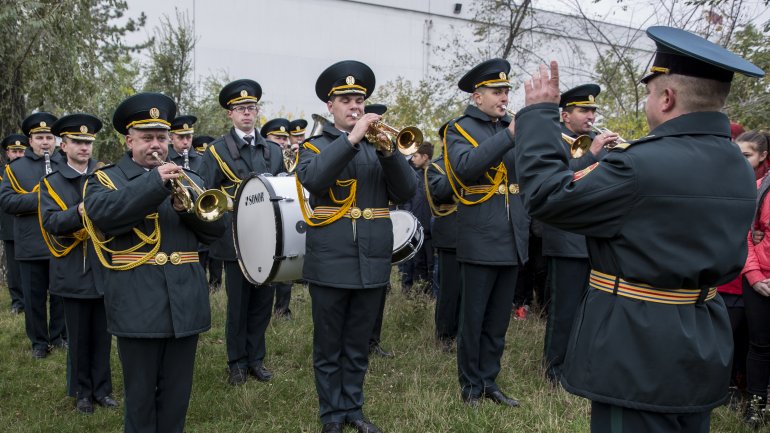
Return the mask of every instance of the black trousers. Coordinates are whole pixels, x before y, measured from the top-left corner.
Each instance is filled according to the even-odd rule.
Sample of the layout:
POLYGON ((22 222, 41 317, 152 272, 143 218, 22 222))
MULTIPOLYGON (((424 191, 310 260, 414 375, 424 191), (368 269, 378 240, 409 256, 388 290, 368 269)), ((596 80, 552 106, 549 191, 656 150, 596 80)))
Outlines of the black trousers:
POLYGON ((66 334, 63 304, 61 298, 55 295, 49 295, 49 260, 27 260, 19 261, 25 307, 25 328, 33 349, 46 350, 49 345, 66 338, 66 334), (47 303, 50 311, 45 311, 47 303))
POLYGON ((385 290, 383 290, 380 298, 378 302, 378 309, 377 314, 369 341, 369 346, 371 347, 380 344, 381 340, 381 336, 382 326, 384 318, 384 312, 388 290, 390 289, 388 285, 385 290))
POLYGON ((460 310, 460 296, 461 290, 460 267, 456 257, 456 250, 438 249, 439 289, 436 304, 435 317, 436 337, 442 339, 454 339, 457 335, 460 310))
POLYGON ((462 285, 461 311, 457 344, 458 372, 460 387, 464 397, 479 396, 483 393, 499 390, 496 380, 500 370, 500 361, 505 347, 505 335, 510 321, 512 300, 514 295, 518 271, 518 266, 491 266, 460 263, 462 285))
POLYGON ((273 299, 273 288, 269 285, 255 286, 244 277, 237 262, 225 261, 227 300, 226 339, 228 362, 228 366, 237 366, 244 369, 250 366, 257 367, 262 365, 266 354, 265 333, 271 319, 273 299))
POLYGON ((364 401, 363 386, 368 364, 368 342, 385 288, 365 289, 343 289, 317 285, 311 283, 309 289, 312 302, 312 314, 314 326, 313 345, 313 360, 316 388, 319 400, 319 415, 322 423, 351 421, 363 418, 362 408, 364 401))
POLYGON ((730 382, 730 386, 736 387, 742 389, 746 389, 746 371, 747 357, 749 345, 748 328, 744 303, 742 295, 724 293, 720 293, 725 303, 730 320, 734 344, 733 361, 730 382))
POLYGON ((15 248, 14 241, 10 240, 6 240, 4 243, 4 249, 6 264, 6 280, 10 296, 12 308, 24 308, 24 301, 19 264, 15 257, 15 248))
POLYGON ((710 411, 694 413, 661 413, 642 411, 592 401, 591 412, 591 433, 708 433, 710 426, 710 411))
POLYGON ((107 325, 103 298, 87 299, 63 298, 64 309, 69 341, 69 349, 68 353, 70 378, 68 386, 68 396, 80 398, 98 398, 110 395, 112 391, 110 360, 111 342, 112 337, 107 331, 107 325))
POLYGON ((199 254, 200 262, 205 271, 207 269, 209 274, 208 279, 210 285, 217 285, 221 284, 222 280, 222 272, 223 262, 220 260, 211 258, 209 254, 209 249, 201 250, 200 249, 199 254))
POLYGON ((290 308, 291 292, 293 284, 290 282, 273 283, 272 285, 274 288, 275 295, 274 312, 277 314, 290 314, 291 312, 290 308))
POLYGON ((747 358, 747 390, 750 394, 762 397, 762 401, 766 401, 768 393, 767 388, 770 377, 770 319, 770 298, 760 295, 749 284, 744 278, 743 294, 749 337, 749 348, 747 358))
POLYGON ((192 386, 195 355, 197 349, 198 335, 181 338, 168 338, 150 339, 117 337, 119 355, 123 368, 123 376, 125 388, 125 410, 124 425, 125 433, 183 433, 186 414, 188 408, 192 386))
POLYGON ((410 292, 414 284, 418 284, 422 293, 432 296, 432 288, 431 283, 433 275, 433 251, 431 238, 425 237, 421 247, 411 259, 399 265, 399 269, 401 274, 403 292, 410 292))
POLYGON ((588 259, 559 257, 549 257, 548 278, 547 284, 550 290, 550 303, 544 345, 544 363, 547 377, 558 381, 565 358, 569 338, 576 313, 580 303, 587 290, 590 273, 590 264, 588 259))

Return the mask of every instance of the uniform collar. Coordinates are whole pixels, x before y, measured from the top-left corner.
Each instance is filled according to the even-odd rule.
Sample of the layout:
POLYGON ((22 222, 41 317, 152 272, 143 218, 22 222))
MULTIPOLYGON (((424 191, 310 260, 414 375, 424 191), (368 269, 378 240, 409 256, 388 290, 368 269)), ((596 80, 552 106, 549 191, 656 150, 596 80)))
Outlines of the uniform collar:
POLYGON ((337 137, 343 134, 344 134, 344 132, 336 128, 333 124, 334 123, 329 122, 323 126, 323 133, 328 134, 334 137, 337 137))
MULTIPOLYGON (((234 127, 231 130, 234 137, 238 139, 236 142, 239 148, 243 148, 250 145, 248 145, 243 138, 248 134, 234 127)), ((254 147, 262 146, 266 145, 264 138, 254 129, 251 134, 254 138, 253 143, 252 141, 254 147)))
POLYGON ((141 175, 148 171, 142 166, 133 161, 130 150, 118 161, 117 166, 121 169, 128 179, 132 179, 141 175))
MULTIPOLYGON (((562 133, 572 138, 576 138, 580 135, 576 133, 567 128, 565 124, 562 121, 561 125, 562 133)), ((580 134, 582 135, 586 135, 593 139, 595 138, 595 134, 593 131, 589 131, 589 133, 585 134, 580 134)))
MULTIPOLYGON (((60 165, 58 169, 62 176, 68 179, 73 179, 78 178, 82 176, 82 174, 78 172, 70 166, 66 162, 60 165)), ((89 159, 88 165, 86 173, 92 173, 97 163, 94 159, 89 159)))
POLYGON ((731 139, 731 134, 729 120, 725 114, 718 112, 708 111, 710 112, 695 112, 682 115, 663 123, 651 131, 650 134, 635 141, 637 142, 669 136, 692 135, 713 135, 731 139))

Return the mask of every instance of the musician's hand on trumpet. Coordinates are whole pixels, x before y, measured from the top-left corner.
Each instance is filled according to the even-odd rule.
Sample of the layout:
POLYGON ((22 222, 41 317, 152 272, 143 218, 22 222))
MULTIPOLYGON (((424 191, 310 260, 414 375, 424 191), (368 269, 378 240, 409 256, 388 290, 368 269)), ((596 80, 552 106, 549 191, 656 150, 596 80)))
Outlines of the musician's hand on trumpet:
POLYGON ((598 156, 602 149, 609 149, 613 147, 617 142, 620 137, 615 133, 607 130, 600 133, 595 136, 589 149, 594 156, 598 156))
POLYGON ((515 135, 515 114, 512 109, 511 111, 506 104, 499 107, 504 110, 506 114, 510 116, 511 120, 507 128, 510 131, 511 135, 515 135))
POLYGON ((354 145, 358 143, 363 139, 371 124, 381 119, 380 115, 373 113, 361 114, 357 112, 352 112, 351 116, 358 119, 355 124, 348 137, 349 141, 354 145))

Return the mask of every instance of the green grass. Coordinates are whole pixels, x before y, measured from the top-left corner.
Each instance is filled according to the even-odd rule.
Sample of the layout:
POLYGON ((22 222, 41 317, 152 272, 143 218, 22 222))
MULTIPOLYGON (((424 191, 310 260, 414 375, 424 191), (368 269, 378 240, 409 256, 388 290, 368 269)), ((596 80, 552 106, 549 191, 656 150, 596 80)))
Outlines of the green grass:
MULTIPOLYGON (((477 409, 468 408, 460 402, 456 373, 455 355, 443 353, 433 342, 433 302, 426 299, 409 299, 394 289, 388 297, 383 334, 383 345, 397 352, 394 359, 372 358, 367 376, 365 414, 387 432, 469 432, 587 432, 589 428, 589 403, 545 383, 540 363, 545 323, 533 316, 527 321, 511 321, 499 384, 505 392, 521 401, 521 408, 511 409, 485 402, 477 409)), ((213 321, 211 330, 201 336, 197 356, 193 391, 185 432, 319 432, 320 428, 312 367, 312 322, 310 316, 310 299, 306 289, 295 286, 292 299, 293 321, 274 319, 267 331, 268 356, 265 363, 276 375, 269 384, 249 380, 245 386, 235 388, 227 384, 224 332, 225 293, 212 294, 213 321)), ((33 361, 24 331, 23 316, 10 315, 7 291, 3 286, 0 298, 0 432, 122 432, 122 410, 108 410, 98 407, 92 416, 79 415, 74 408, 74 400, 65 396, 65 352, 57 350, 44 360, 33 361)), ((724 407, 713 412, 712 432, 744 432, 739 417, 724 407)), ((115 349, 112 353, 114 396, 122 401, 122 373, 115 349)))

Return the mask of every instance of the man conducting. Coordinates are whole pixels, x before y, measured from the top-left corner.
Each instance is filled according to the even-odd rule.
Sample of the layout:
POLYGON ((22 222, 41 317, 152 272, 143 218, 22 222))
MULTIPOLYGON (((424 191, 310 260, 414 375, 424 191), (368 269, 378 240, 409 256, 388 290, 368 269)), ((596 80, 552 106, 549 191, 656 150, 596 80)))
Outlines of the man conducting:
POLYGON ((723 301, 714 287, 732 280, 742 269, 747 252, 747 234, 754 214, 756 193, 754 174, 737 147, 731 143, 729 119, 721 112, 735 71, 757 78, 764 75, 761 69, 719 46, 683 30, 667 27, 651 27, 646 32, 658 45, 650 73, 642 80, 648 92, 645 111, 651 133, 629 144, 619 144, 600 161, 579 172, 573 172, 563 148, 558 121, 558 65, 552 61, 549 73, 544 65, 525 86, 526 107, 517 114, 516 161, 527 207, 534 217, 555 226, 586 235, 592 267, 588 292, 579 308, 570 339, 561 382, 567 391, 592 399, 591 432, 709 432, 710 410, 724 402, 727 396, 732 350, 730 322, 723 301))

